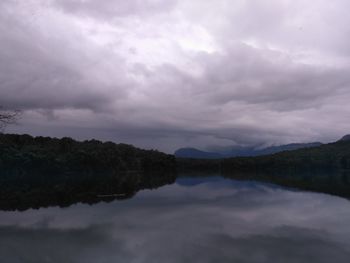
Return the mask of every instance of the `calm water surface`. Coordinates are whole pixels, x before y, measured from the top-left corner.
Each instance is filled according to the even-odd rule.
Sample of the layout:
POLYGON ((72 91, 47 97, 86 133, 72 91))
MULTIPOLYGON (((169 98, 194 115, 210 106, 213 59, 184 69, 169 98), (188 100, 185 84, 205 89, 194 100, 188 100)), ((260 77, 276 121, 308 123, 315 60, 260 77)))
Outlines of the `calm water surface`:
POLYGON ((271 185, 255 182, 236 181, 219 177, 206 178, 179 178, 176 183, 154 190, 145 190, 140 192, 132 199, 99 204, 92 206, 79 204, 66 208, 52 208, 19 212, 0 212, 0 262, 9 263, 39 263, 44 262, 71 263, 101 263, 120 262, 124 263, 191 262, 323 262, 348 263, 350 259, 350 202, 345 199, 328 195, 290 190, 271 185))

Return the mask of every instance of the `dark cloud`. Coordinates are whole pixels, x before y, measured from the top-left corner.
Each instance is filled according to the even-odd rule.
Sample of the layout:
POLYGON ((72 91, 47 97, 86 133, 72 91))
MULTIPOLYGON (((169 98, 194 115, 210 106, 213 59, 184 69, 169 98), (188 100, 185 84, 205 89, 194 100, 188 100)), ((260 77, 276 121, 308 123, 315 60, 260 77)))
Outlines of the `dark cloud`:
POLYGON ((347 102, 350 98, 349 53, 347 33, 350 29, 347 16, 343 14, 349 5, 343 0, 330 3, 324 0, 308 3, 304 1, 275 1, 268 3, 261 1, 181 1, 169 0, 125 1, 31 0, 26 2, 2 0, 0 14, 0 106, 24 109, 23 119, 19 126, 10 127, 8 131, 60 136, 73 136, 79 138, 93 137, 131 143, 148 148, 157 148, 169 152, 184 146, 205 147, 209 145, 256 144, 275 144, 312 141, 332 141, 350 131, 347 120, 350 110, 347 102))
MULTIPOLYGON (((235 47, 223 55, 218 54, 210 55, 206 55, 202 58, 202 62, 205 67, 203 77, 197 85, 197 90, 201 90, 201 95, 209 98, 208 105, 215 105, 222 106, 231 102, 242 102, 255 105, 259 104, 268 109, 279 111, 291 111, 317 107, 321 105, 331 96, 344 92, 350 83, 350 79, 347 75, 345 69, 336 69, 320 65, 316 66, 299 64, 278 53, 267 50, 258 50, 242 45, 235 47)), ((349 92, 345 92, 347 96, 349 92)))
POLYGON ((150 14, 153 15, 159 13, 164 13, 171 11, 175 6, 178 0, 133 0, 125 1, 121 0, 111 1, 101 1, 89 0, 85 1, 75 0, 54 0, 55 4, 66 12, 71 13, 75 13, 88 16, 105 19, 116 18, 126 16, 142 16, 150 14))
MULTIPOLYGON (((24 19, 19 20, 4 11, 0 15, 1 24, 0 29, 2 49, 0 51, 1 60, 0 67, 0 90, 1 104, 22 109, 53 109, 62 108, 95 109, 100 108, 111 102, 122 98, 125 94, 126 81, 121 78, 119 83, 103 79, 99 81, 98 77, 108 78, 108 73, 100 77, 94 71, 96 65, 103 65, 104 56, 109 54, 105 52, 97 52, 91 46, 91 50, 85 50, 80 41, 87 41, 81 36, 72 34, 72 39, 64 39, 63 28, 52 28, 57 31, 42 33, 37 30, 24 19), (94 52, 96 57, 100 54, 101 58, 91 58, 89 52, 94 52), (115 96, 111 98, 111 91, 115 96)), ((120 71, 117 64, 113 69, 115 73, 120 71)))

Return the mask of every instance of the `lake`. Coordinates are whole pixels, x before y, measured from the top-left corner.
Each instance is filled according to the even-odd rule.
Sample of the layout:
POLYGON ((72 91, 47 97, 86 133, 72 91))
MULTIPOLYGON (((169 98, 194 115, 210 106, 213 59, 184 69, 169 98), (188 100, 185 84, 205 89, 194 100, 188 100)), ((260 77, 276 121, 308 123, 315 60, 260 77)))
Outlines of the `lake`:
POLYGON ((1 263, 39 263, 43 262, 72 263, 101 263, 120 262, 124 263, 205 262, 327 262, 348 263, 350 258, 350 200, 330 195, 301 191, 253 181, 238 181, 216 176, 209 177, 179 177, 174 184, 164 186, 155 190, 142 190, 130 199, 92 205, 76 204, 66 208, 51 207, 21 212, 0 212, 0 251, 1 263))

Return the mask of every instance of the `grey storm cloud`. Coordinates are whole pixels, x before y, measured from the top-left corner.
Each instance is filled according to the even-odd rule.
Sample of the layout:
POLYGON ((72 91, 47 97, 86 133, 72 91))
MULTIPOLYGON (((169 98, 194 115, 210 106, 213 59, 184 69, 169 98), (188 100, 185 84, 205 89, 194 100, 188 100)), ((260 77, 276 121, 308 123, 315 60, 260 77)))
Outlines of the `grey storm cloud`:
POLYGON ((103 1, 87 0, 83 1, 79 0, 55 0, 54 3, 64 11, 69 13, 73 13, 95 17, 99 19, 108 18, 117 18, 121 16, 130 16, 134 15, 139 16, 148 15, 156 13, 161 13, 170 11, 176 4, 177 0, 133 0, 125 1, 121 0, 109 1, 103 1))
POLYGON ((156 148, 169 152, 184 146, 206 147, 214 145, 253 144, 275 144, 312 141, 332 141, 350 131, 348 101, 350 97, 350 47, 349 42, 350 20, 346 12, 350 6, 346 0, 290 1, 196 0, 192 1, 168 0, 127 1, 67 0, 42 0, 14 1, 6 0, 0 2, 0 104, 7 108, 18 108, 25 112, 18 126, 9 127, 8 131, 13 132, 82 138, 94 138, 126 142, 149 148, 156 148))

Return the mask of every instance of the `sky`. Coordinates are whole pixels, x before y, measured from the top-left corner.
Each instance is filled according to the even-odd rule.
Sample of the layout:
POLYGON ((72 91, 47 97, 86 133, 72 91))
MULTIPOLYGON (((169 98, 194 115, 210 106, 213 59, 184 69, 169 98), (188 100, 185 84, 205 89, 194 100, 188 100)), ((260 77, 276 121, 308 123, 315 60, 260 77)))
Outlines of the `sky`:
POLYGON ((133 144, 138 147, 156 149, 171 153, 178 148, 191 146, 203 149, 214 146, 247 145, 276 145, 295 142, 333 141, 350 132, 350 17, 348 13, 350 2, 345 0, 129 0, 0 0, 0 105, 6 108, 23 110, 22 117, 18 124, 7 128, 7 132, 60 137, 67 136, 82 140, 93 138, 133 144))

